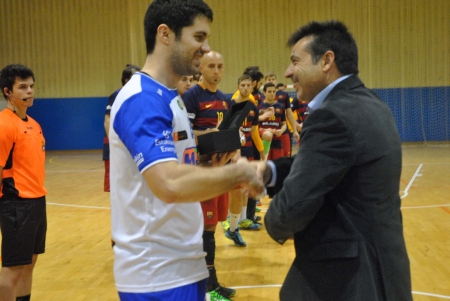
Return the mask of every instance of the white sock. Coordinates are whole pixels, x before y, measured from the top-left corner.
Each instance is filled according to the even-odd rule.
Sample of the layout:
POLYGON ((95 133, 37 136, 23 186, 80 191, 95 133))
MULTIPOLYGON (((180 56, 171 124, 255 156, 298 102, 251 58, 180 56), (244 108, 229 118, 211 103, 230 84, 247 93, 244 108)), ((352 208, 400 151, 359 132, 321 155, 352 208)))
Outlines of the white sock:
POLYGON ((243 206, 242 209, 240 216, 239 222, 243 221, 243 220, 247 219, 247 206, 243 206))
POLYGON ((235 232, 238 226, 240 215, 241 214, 231 214, 230 217, 230 228, 229 228, 231 232, 235 232))

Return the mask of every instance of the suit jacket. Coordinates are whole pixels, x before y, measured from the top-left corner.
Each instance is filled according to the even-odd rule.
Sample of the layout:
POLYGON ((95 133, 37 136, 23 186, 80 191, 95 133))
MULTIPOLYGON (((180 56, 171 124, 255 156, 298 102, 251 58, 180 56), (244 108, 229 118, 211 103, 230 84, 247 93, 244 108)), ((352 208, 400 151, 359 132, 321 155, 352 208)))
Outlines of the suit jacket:
POLYGON ((265 217, 265 224, 270 237, 282 244, 293 235, 296 252, 296 257, 280 292, 280 300, 391 300, 395 301, 412 300, 409 261, 404 241, 402 219, 400 208, 399 185, 402 165, 401 158, 401 141, 390 109, 374 92, 366 88, 357 76, 353 75, 336 86, 325 99, 321 106, 306 118, 301 134, 300 150, 294 158, 283 158, 275 161, 277 176, 275 187, 272 193, 276 193, 265 217))

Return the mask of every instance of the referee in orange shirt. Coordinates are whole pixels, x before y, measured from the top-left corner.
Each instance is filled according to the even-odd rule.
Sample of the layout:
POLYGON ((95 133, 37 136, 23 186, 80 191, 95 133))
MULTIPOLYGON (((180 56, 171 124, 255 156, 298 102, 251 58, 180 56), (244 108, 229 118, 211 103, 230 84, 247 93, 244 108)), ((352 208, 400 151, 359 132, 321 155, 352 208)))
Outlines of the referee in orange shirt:
POLYGON ((0 86, 8 105, 0 114, 0 170, 1 174, 0 187, 0 225, 2 236, 2 268, 0 274, 0 301, 30 301, 32 278, 32 274, 38 255, 44 253, 47 227, 45 196, 47 192, 44 187, 45 173, 44 167, 45 159, 45 141, 40 125, 26 114, 27 108, 33 106, 34 96, 34 73, 25 66, 16 64, 7 66, 0 71, 0 86))

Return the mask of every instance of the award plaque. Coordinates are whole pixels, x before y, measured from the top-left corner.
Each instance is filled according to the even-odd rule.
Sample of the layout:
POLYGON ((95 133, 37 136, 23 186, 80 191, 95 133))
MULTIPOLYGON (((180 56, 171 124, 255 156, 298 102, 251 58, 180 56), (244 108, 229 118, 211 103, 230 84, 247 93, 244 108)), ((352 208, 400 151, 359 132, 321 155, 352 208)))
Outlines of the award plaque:
POLYGON ((197 136, 198 143, 197 148, 199 155, 205 155, 217 153, 236 151, 241 148, 239 129, 251 110, 253 104, 249 101, 245 101, 234 105, 229 109, 219 127, 218 126, 219 131, 197 136))

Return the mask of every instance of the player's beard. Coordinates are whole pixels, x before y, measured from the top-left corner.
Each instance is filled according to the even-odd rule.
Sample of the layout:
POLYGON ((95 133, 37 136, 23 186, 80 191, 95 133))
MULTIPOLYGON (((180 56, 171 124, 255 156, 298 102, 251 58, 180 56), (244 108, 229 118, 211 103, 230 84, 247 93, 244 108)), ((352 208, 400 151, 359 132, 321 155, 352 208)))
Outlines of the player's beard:
POLYGON ((175 47, 174 51, 170 59, 170 64, 173 72, 178 75, 181 76, 192 75, 196 75, 200 73, 200 72, 199 68, 194 65, 193 61, 195 57, 189 55, 182 51, 181 47, 175 47))

